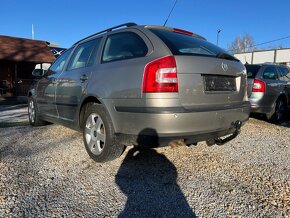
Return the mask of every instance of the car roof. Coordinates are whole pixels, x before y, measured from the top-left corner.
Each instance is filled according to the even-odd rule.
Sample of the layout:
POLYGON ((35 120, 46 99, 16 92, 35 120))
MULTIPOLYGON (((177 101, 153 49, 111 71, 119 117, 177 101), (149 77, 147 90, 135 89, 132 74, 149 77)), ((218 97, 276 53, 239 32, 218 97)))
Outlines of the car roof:
POLYGON ((202 36, 185 30, 182 30, 177 28, 173 28, 165 26, 151 25, 137 25, 136 23, 130 22, 128 23, 126 23, 115 26, 101 31, 93 34, 82 39, 74 43, 72 47, 82 42, 84 42, 88 40, 107 33, 121 29, 126 28, 124 29, 131 27, 136 27, 148 29, 161 29, 161 30, 174 32, 184 34, 198 38, 204 40, 206 40, 207 39, 202 36))
POLYGON ((114 30, 119 29, 123 27, 127 27, 136 26, 138 25, 135 23, 125 23, 123 24, 109 28, 104 30, 91 35, 80 40, 73 44, 75 45, 86 40, 102 34, 110 32, 114 30))

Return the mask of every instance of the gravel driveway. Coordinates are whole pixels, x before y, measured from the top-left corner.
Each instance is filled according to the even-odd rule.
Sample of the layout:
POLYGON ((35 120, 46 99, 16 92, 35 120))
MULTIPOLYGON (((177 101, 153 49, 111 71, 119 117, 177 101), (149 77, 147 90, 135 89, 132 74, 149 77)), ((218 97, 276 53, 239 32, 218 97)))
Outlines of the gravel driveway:
POLYGON ((118 160, 103 164, 94 163, 86 153, 83 145, 81 133, 56 125, 34 128, 27 126, 0 129, 0 217, 177 217, 290 217, 290 126, 286 122, 286 127, 274 125, 253 118, 243 127, 242 132, 236 139, 225 145, 208 147, 203 143, 190 147, 181 146, 173 148, 169 147, 150 150, 136 150, 130 146, 118 160))
POLYGON ((23 104, 19 105, 0 105, 0 127, 4 125, 1 124, 5 124, 10 123, 8 124, 19 123, 28 124, 28 109, 26 104, 23 104))

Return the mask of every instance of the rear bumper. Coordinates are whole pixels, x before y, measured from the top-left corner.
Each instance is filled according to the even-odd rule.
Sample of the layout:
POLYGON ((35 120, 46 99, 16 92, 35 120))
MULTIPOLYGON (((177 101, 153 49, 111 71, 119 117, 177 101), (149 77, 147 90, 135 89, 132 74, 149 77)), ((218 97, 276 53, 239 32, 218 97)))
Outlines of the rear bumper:
POLYGON ((275 100, 274 96, 267 96, 263 93, 252 93, 252 94, 249 98, 250 103, 251 107, 251 112, 254 113, 259 113, 266 114, 271 112, 274 104, 275 100))
POLYGON ((272 108, 270 107, 265 107, 255 104, 253 105, 251 105, 251 113, 259 113, 266 114, 271 112, 272 108))
MULTIPOLYGON (((161 147, 166 146, 171 142, 174 140, 178 140, 182 139, 188 145, 196 143, 202 141, 206 141, 211 139, 214 140, 224 136, 227 136, 236 132, 236 127, 235 129, 233 125, 229 129, 216 131, 204 132, 195 132, 190 135, 184 135, 168 136, 162 135, 164 136, 159 136, 155 130, 151 128, 148 128, 141 131, 138 135, 122 134, 117 134, 117 140, 120 144, 124 144, 128 145, 129 144, 152 148, 157 147, 161 147)), ((244 125, 245 123, 246 122, 241 123, 244 125)))
POLYGON ((234 132, 233 124, 239 120, 244 124, 249 119, 250 107, 248 101, 242 105, 232 107, 227 109, 223 108, 218 109, 208 108, 208 111, 186 110, 179 107, 177 108, 160 108, 137 108, 134 112, 134 108, 130 108, 130 110, 126 112, 126 108, 116 108, 114 113, 112 115, 114 126, 120 143, 129 144, 140 144, 140 140, 146 139, 153 144, 157 144, 161 146, 175 139, 186 139, 188 143, 194 143, 200 141, 217 138, 234 132))
POLYGON ((273 108, 273 106, 269 105, 268 106, 268 101, 266 105, 261 99, 261 101, 257 101, 253 100, 250 99, 250 104, 251 104, 250 108, 250 112, 253 113, 257 113, 266 114, 271 112, 273 108))

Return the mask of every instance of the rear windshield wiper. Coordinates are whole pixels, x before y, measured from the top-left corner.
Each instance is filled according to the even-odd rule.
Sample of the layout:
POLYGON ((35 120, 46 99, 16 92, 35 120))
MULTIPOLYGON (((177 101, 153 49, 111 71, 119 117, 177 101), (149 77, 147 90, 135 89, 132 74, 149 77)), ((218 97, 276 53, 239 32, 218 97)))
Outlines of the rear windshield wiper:
POLYGON ((238 59, 231 55, 226 53, 221 52, 216 55, 217 58, 230 60, 239 61, 238 59))

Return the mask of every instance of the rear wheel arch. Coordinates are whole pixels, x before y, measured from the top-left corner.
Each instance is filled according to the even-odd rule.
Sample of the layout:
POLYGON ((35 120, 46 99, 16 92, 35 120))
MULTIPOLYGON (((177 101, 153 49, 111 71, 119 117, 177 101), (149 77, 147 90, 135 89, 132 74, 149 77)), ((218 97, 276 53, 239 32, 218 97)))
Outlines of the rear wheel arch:
POLYGON ((276 100, 273 106, 272 111, 268 114, 266 114, 268 120, 272 121, 273 122, 280 122, 283 118, 285 114, 285 111, 284 111, 287 107, 287 98, 285 94, 281 94, 276 100))
POLYGON ((288 97, 284 94, 282 94, 277 98, 276 102, 277 101, 280 99, 287 105, 288 105, 287 98, 288 97))
POLYGON ((283 93, 281 94, 280 94, 272 98, 271 108, 274 109, 275 106, 278 101, 281 100, 286 104, 287 102, 287 98, 285 94, 283 93))
POLYGON ((94 160, 98 162, 105 162, 113 160, 117 158, 122 154, 125 149, 125 145, 117 143, 113 124, 108 113, 103 104, 97 104, 89 101, 86 105, 86 113, 84 113, 83 128, 82 128, 85 147, 90 157, 94 160))
POLYGON ((84 123, 85 112, 91 104, 97 104, 102 105, 101 101, 98 98, 94 96, 89 96, 85 98, 82 103, 80 107, 79 118, 79 126, 82 130, 83 121, 84 123))

